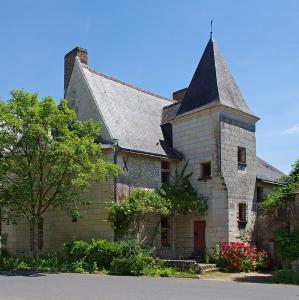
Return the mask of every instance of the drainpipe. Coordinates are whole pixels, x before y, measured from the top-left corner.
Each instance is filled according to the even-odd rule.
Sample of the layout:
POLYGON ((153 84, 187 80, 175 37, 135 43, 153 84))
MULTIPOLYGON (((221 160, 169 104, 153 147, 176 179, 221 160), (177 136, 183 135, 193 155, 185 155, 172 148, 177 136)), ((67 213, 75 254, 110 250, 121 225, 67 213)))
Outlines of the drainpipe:
MULTIPOLYGON (((115 165, 117 165, 117 161, 118 147, 118 139, 113 139, 113 161, 115 165)), ((113 198, 114 202, 117 202, 117 179, 115 175, 114 180, 114 194, 113 198)), ((114 229, 114 241, 116 241, 117 240, 116 236, 116 232, 114 229)))

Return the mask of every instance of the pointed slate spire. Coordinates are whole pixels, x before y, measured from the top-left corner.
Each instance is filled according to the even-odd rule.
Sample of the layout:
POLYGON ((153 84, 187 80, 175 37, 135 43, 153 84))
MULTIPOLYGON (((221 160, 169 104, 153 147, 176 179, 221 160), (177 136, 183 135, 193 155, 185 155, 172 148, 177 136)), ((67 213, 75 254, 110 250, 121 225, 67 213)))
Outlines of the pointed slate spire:
POLYGON ((212 34, 207 45, 191 81, 178 111, 177 115, 190 111, 210 103, 220 103, 224 105, 244 112, 253 115, 242 96, 240 91, 226 65, 214 40, 212 34))

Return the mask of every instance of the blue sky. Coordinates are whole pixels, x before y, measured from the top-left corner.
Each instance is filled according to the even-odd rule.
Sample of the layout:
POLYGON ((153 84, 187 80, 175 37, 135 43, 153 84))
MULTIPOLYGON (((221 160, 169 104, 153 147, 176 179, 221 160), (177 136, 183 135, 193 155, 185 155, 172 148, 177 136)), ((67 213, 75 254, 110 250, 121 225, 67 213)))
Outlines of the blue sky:
POLYGON ((261 118, 257 126, 257 154, 283 171, 288 172, 295 159, 299 158, 299 8, 299 1, 292 0, 260 1, 163 0, 117 0, 105 1, 53 0, 49 1, 11 0, 1 2, 0 18, 1 56, 0 89, 0 98, 5 100, 9 98, 9 90, 13 88, 21 88, 39 93, 41 97, 52 94, 57 101, 63 96, 63 58, 66 53, 76 46, 86 47, 89 52, 89 63, 92 68, 127 82, 170 98, 173 91, 187 86, 191 78, 209 37, 210 18, 214 18, 214 37, 245 99, 255 114, 261 118))

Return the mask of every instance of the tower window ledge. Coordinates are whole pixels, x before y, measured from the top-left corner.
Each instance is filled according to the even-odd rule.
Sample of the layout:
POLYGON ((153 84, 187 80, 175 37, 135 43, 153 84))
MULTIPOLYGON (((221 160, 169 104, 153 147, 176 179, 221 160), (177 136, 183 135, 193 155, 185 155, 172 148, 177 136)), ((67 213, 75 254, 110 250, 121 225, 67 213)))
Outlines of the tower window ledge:
POLYGON ((247 164, 246 163, 238 162, 238 170, 244 171, 245 169, 246 171, 247 164))
POLYGON ((206 181, 212 179, 212 176, 205 176, 204 177, 200 177, 199 176, 198 181, 206 181))

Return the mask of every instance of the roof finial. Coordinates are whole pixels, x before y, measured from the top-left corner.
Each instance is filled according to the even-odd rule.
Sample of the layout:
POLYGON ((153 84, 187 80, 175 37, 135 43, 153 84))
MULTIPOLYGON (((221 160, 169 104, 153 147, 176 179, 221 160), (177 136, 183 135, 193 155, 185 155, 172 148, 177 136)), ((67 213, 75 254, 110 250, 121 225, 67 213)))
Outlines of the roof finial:
POLYGON ((210 26, 211 29, 210 34, 210 39, 213 39, 213 19, 211 19, 210 26))

